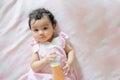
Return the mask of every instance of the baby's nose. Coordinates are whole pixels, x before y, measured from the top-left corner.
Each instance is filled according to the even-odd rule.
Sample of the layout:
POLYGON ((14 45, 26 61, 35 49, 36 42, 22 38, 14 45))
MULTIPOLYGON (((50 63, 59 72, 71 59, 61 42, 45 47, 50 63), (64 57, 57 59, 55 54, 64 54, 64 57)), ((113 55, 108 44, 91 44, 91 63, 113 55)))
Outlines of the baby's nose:
POLYGON ((41 35, 43 34, 43 31, 39 31, 38 34, 41 35))

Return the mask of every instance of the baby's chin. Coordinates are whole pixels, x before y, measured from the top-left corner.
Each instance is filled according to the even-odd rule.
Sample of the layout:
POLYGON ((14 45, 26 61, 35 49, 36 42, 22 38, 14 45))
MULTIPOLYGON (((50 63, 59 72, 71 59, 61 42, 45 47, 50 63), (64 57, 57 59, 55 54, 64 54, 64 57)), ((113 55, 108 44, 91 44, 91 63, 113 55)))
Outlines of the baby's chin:
POLYGON ((46 41, 43 40, 37 40, 38 43, 43 43, 47 41, 45 40, 46 41))
POLYGON ((46 38, 36 38, 36 41, 39 43, 50 42, 52 41, 52 38, 48 39, 46 38))
POLYGON ((42 43, 47 42, 49 41, 42 39, 44 40, 35 40, 39 43, 42 43))

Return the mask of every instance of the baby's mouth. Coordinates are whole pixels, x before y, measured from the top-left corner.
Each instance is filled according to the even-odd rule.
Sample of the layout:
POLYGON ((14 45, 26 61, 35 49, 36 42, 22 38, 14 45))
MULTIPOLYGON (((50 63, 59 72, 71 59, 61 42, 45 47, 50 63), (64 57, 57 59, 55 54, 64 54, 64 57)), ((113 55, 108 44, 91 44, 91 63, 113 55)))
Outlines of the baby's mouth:
POLYGON ((46 37, 44 36, 39 36, 39 39, 44 39, 46 37))

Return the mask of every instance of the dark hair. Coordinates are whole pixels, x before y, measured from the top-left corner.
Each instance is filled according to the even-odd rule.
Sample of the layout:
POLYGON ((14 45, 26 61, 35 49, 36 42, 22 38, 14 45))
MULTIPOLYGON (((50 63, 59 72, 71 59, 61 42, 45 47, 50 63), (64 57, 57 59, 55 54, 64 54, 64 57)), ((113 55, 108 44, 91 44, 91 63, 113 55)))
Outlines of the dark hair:
POLYGON ((30 23, 32 19, 38 20, 42 18, 44 15, 47 15, 49 18, 53 26, 54 24, 56 27, 56 23, 57 23, 55 19, 53 14, 48 10, 47 10, 44 8, 40 8, 38 9, 37 9, 33 11, 29 14, 29 27, 31 30, 31 26, 30 23))

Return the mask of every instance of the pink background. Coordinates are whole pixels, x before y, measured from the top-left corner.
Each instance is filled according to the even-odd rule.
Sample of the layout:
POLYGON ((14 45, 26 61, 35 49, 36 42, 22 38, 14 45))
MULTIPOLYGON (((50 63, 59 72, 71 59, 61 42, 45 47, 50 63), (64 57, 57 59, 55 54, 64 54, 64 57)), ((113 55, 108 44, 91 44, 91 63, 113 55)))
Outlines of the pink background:
POLYGON ((71 41, 75 49, 76 53, 79 63, 81 71, 82 76, 81 80, 120 80, 120 0, 0 0, 0 38, 1 36, 0 43, 0 80, 18 80, 23 74, 28 72, 28 68, 30 59, 30 54, 31 48, 30 43, 32 36, 29 29, 28 24, 28 15, 32 10, 40 7, 44 7, 50 10, 55 16, 58 22, 58 25, 61 30, 69 35, 71 41))

